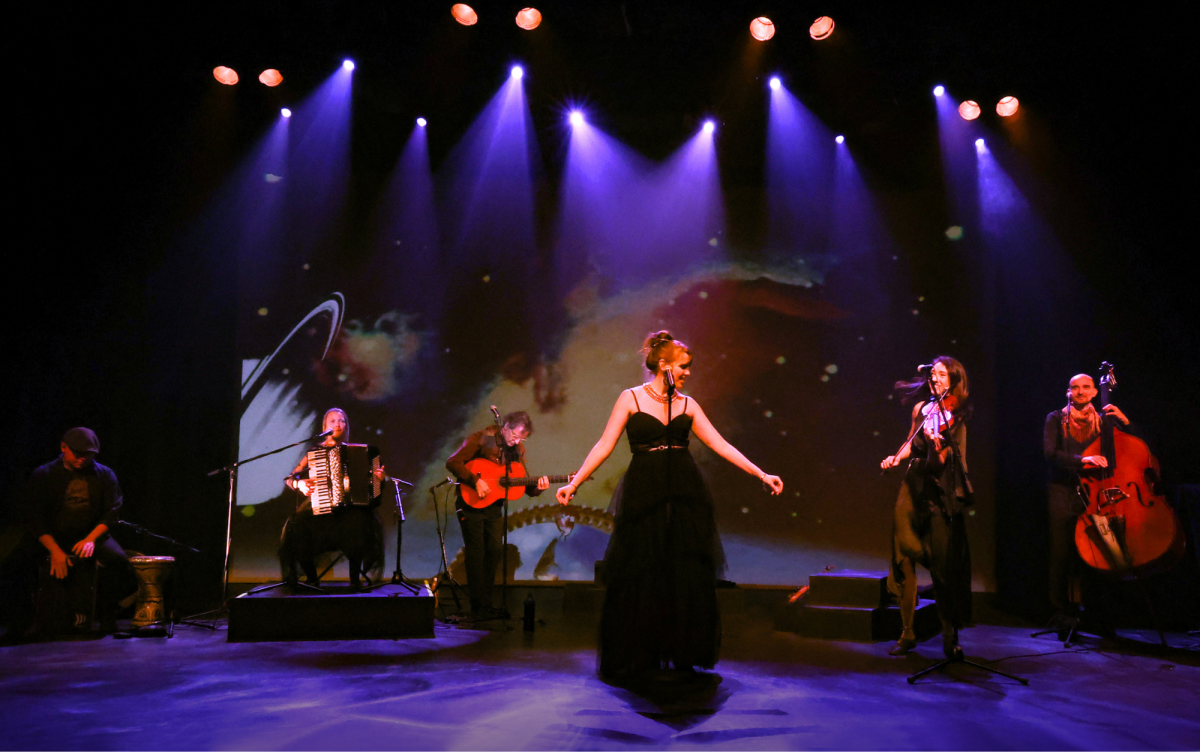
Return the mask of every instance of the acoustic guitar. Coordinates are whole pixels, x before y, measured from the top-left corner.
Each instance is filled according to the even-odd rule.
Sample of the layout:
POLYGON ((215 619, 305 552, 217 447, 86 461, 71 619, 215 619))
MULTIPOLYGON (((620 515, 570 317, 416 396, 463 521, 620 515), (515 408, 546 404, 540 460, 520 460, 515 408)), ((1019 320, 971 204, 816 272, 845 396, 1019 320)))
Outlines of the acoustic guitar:
MULTIPOLYGON (((484 508, 506 496, 510 500, 514 500, 524 495, 526 487, 536 487, 540 476, 527 477, 525 467, 517 461, 509 464, 509 477, 505 478, 505 466, 480 457, 467 462, 464 466, 487 483, 492 489, 486 497, 480 497, 472 486, 462 482, 460 488, 464 503, 474 508, 484 508)), ((572 475, 552 475, 546 476, 551 484, 567 483, 571 481, 572 475)))

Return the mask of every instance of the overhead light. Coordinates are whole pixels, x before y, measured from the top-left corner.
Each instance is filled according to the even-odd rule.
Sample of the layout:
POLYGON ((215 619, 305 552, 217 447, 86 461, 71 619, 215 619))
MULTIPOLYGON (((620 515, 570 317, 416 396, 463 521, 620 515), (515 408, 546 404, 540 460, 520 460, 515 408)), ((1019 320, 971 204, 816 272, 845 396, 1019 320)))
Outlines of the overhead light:
POLYGON ((538 27, 542 20, 542 14, 536 9, 531 7, 527 7, 518 12, 516 16, 516 24, 521 28, 525 30, 532 30, 538 27))
POLYGON ((750 25, 751 36, 759 41, 766 41, 772 38, 775 33, 774 23, 767 17, 758 17, 753 20, 750 25))
POLYGON ((220 83, 231 86, 236 84, 239 79, 238 74, 232 69, 225 66, 217 66, 212 72, 215 79, 220 83))
POLYGON ((266 69, 259 75, 258 80, 263 84, 269 87, 273 87, 277 86, 283 82, 283 77, 277 69, 266 69))
POLYGON ((979 117, 981 113, 981 109, 976 101, 970 100, 965 100, 958 106, 958 112, 963 119, 968 121, 973 120, 979 117))
POLYGON ((822 16, 814 21, 811 25, 809 31, 811 37, 815 40, 822 40, 828 38, 833 32, 835 25, 833 19, 827 16, 822 16))
POLYGON ((465 26, 470 26, 477 23, 478 17, 475 11, 468 5, 460 3, 453 5, 451 9, 452 15, 457 22, 465 26))

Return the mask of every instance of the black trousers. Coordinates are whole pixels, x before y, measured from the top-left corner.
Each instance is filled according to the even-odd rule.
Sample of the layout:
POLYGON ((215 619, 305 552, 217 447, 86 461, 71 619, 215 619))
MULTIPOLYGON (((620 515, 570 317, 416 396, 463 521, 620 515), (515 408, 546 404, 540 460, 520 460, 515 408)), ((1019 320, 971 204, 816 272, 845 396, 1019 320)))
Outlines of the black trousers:
POLYGON ((1049 530, 1049 566, 1048 577, 1050 605, 1056 615, 1075 615, 1076 607, 1071 598, 1071 583, 1074 576, 1079 576, 1081 589, 1080 598, 1087 614, 1088 627, 1108 629, 1113 627, 1113 586, 1102 573, 1086 565, 1078 554, 1075 539, 1076 522, 1084 506, 1074 487, 1050 482, 1047 491, 1049 530))
POLYGON ((502 558, 504 525, 502 500, 482 509, 476 509, 465 504, 461 498, 455 503, 463 539, 468 588, 472 612, 493 607, 492 599, 496 572, 502 558))

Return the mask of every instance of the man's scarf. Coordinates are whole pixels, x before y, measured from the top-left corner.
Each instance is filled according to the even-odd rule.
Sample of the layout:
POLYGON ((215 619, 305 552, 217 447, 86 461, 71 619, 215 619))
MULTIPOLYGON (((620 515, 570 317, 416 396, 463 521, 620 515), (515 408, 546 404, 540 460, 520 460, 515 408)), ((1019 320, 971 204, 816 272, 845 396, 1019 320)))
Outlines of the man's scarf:
POLYGON ((1077 409, 1069 404, 1062 410, 1063 431, 1077 443, 1085 446, 1091 443, 1100 434, 1102 421, 1100 413, 1089 403, 1083 410, 1077 409))

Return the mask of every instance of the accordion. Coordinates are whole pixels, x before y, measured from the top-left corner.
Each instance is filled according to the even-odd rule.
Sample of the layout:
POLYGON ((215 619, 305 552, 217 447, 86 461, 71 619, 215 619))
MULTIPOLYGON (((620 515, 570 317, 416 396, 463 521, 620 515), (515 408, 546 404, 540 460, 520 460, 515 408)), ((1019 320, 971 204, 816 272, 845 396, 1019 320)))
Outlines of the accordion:
POLYGON ((309 476, 308 481, 312 489, 311 504, 314 515, 328 514, 338 507, 351 506, 374 506, 379 503, 381 495, 381 481, 373 474, 380 466, 380 452, 377 447, 364 444, 344 444, 335 446, 318 446, 307 453, 309 476))

